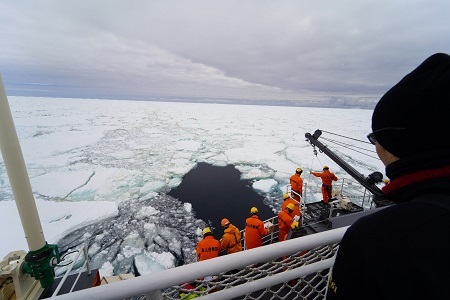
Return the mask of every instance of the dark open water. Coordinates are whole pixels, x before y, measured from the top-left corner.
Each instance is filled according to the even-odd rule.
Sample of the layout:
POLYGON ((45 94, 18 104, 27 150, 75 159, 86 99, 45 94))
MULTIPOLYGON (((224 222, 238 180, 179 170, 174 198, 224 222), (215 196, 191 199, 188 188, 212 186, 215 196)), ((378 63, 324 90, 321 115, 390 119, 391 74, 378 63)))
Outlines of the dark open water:
POLYGON ((213 166, 205 163, 199 163, 196 168, 187 173, 183 178, 182 183, 175 189, 168 193, 169 195, 182 201, 191 203, 195 212, 196 217, 205 221, 215 227, 214 234, 219 239, 223 233, 220 223, 222 218, 226 218, 241 230, 244 229, 245 219, 250 216, 249 211, 252 206, 256 206, 259 211, 259 215, 260 219, 265 220, 275 215, 267 205, 263 204, 263 197, 256 193, 251 187, 251 181, 243 180, 240 179, 241 173, 231 165, 224 167, 213 166))

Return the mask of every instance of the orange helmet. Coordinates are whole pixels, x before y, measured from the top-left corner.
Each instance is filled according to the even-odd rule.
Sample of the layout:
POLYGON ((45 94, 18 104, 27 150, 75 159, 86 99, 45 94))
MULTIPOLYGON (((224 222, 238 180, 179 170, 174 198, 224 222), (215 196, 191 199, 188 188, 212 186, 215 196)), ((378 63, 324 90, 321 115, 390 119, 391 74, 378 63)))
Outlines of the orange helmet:
POLYGON ((223 227, 224 227, 230 224, 230 221, 228 219, 224 218, 223 220, 222 218, 221 225, 223 227))

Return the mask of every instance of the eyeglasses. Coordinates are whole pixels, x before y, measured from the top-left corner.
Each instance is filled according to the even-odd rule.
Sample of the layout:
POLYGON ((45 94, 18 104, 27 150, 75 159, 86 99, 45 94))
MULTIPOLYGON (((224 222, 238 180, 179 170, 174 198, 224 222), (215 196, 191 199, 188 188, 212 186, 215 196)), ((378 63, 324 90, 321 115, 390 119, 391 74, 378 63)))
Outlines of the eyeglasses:
POLYGON ((376 144, 375 132, 373 132, 369 134, 368 133, 367 137, 370 143, 374 145, 376 144))
POLYGON ((375 133, 378 133, 382 131, 391 130, 406 130, 406 128, 394 127, 387 127, 375 131, 367 135, 368 140, 374 145, 375 145, 377 141, 375 135, 375 133))

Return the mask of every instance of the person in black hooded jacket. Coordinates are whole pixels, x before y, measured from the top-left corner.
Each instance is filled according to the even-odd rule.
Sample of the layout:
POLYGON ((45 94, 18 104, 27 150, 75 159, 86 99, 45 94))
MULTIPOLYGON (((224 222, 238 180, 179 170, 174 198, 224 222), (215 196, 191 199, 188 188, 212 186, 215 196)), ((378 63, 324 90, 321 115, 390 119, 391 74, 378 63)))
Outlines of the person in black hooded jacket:
POLYGON ((383 189, 386 198, 396 203, 355 222, 346 232, 340 244, 327 293, 327 299, 450 299, 450 184, 450 55, 439 53, 431 56, 405 77, 385 94, 376 105, 372 117, 372 133, 368 135, 369 140, 374 144, 378 155, 386 167, 386 174, 390 181, 383 189))

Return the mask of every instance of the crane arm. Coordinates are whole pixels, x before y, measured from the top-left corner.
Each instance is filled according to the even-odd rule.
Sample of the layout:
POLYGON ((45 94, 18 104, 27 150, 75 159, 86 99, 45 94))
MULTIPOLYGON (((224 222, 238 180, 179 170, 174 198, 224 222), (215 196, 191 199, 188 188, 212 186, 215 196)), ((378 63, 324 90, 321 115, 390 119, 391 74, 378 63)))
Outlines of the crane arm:
POLYGON ((309 132, 305 134, 306 139, 314 146, 315 146, 341 167, 353 177, 357 181, 371 192, 374 196, 373 200, 377 206, 381 205, 386 199, 384 194, 382 190, 376 186, 376 182, 381 182, 383 175, 379 172, 373 173, 366 177, 338 156, 325 145, 321 143, 318 139, 321 135, 322 131, 317 129, 312 136, 309 132))

